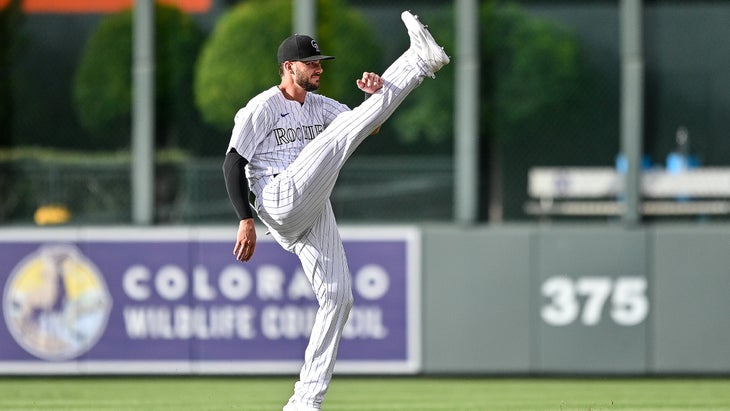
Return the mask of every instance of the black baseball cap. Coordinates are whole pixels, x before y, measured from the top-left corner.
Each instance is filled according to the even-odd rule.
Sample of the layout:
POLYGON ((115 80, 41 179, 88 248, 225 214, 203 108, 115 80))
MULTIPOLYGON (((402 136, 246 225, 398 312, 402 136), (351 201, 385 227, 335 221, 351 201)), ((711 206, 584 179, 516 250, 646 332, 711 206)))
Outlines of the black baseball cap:
POLYGON ((283 41, 279 47, 278 52, 278 63, 280 64, 286 61, 309 61, 335 59, 334 56, 321 55, 319 47, 316 41, 310 36, 298 34, 294 34, 283 41))

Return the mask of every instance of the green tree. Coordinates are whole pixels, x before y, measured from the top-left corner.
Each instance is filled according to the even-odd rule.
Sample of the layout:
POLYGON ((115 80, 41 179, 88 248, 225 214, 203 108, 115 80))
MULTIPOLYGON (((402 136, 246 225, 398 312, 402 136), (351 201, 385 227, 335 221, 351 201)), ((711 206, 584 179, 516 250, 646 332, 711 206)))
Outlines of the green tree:
MULTIPOLYGON (((580 41, 574 33, 553 23, 529 15, 516 5, 492 0, 484 0, 480 9, 479 39, 480 61, 479 75, 480 153, 480 218, 486 219, 490 198, 503 205, 503 178, 515 183, 514 175, 527 176, 527 165, 523 150, 538 144, 545 150, 540 151, 541 158, 551 161, 550 156, 564 159, 569 150, 560 150, 573 137, 594 134, 595 116, 591 112, 598 102, 592 90, 593 73, 582 52, 580 41), (519 161, 505 160, 505 152, 519 152, 519 161)), ((393 118, 393 126, 399 139, 415 146, 425 145, 433 151, 446 152, 453 146, 453 92, 454 68, 457 62, 453 32, 447 29, 454 14, 450 12, 423 16, 433 28, 434 35, 451 55, 453 62, 437 74, 438 81, 418 89, 393 118)), ((521 210, 521 206, 510 204, 510 209, 521 210)), ((525 192, 523 184, 512 184, 525 192)), ((428 148, 420 147, 421 152, 428 152, 428 148)))
MULTIPOLYGON (((290 0, 253 0, 238 4, 221 17, 203 48, 197 65, 195 79, 195 101, 205 121, 222 131, 230 131, 234 114, 258 93, 279 83, 278 68, 276 52, 281 41, 292 33, 292 12, 290 0)), ((381 56, 380 48, 375 39, 371 28, 364 19, 341 0, 318 0, 317 33, 316 38, 324 54, 333 55, 338 59, 324 62, 324 76, 320 92, 351 106, 361 103, 363 96, 355 86, 355 79, 360 77, 362 72, 377 67, 381 56)))
MULTIPOLYGON (((80 123, 95 137, 94 147, 109 148, 120 148, 129 146, 131 127, 132 90, 132 33, 133 25, 132 10, 130 9, 109 16, 103 20, 86 44, 74 78, 73 97, 80 123)), ((156 142, 158 147, 173 147, 180 146, 182 135, 194 125, 197 117, 192 94, 192 87, 194 64, 204 39, 203 33, 189 16, 174 6, 156 3, 155 10, 155 114, 156 142)))
MULTIPOLYGON (((390 124, 386 123, 386 127, 392 127, 395 133, 395 137, 403 144, 419 147, 424 151, 437 151, 442 154, 450 152, 454 125, 453 116, 455 49, 453 21, 453 14, 450 9, 447 13, 439 12, 429 13, 423 13, 423 21, 428 22, 430 31, 451 57, 452 63, 444 67, 436 75, 438 81, 429 81, 426 86, 417 88, 404 102, 402 107, 394 114, 390 124)), ((414 152, 412 148, 407 152, 414 152)))
MULTIPOLYGON (((555 119, 573 121, 576 106, 584 101, 589 92, 582 87, 586 80, 586 68, 583 63, 578 39, 570 32, 545 21, 529 16, 516 6, 508 4, 498 6, 490 0, 483 3, 480 18, 480 103, 481 135, 483 140, 495 139, 500 143, 507 143, 539 133, 554 132, 565 128, 566 124, 555 124, 555 119)), ((450 115, 453 105, 445 106, 443 102, 453 102, 453 63, 438 73, 438 84, 429 84, 426 97, 409 101, 397 118, 399 135, 409 141, 438 142, 452 136, 453 120, 450 115)), ((452 56, 455 48, 453 34, 448 30, 435 31, 440 27, 448 27, 448 20, 453 18, 452 12, 438 16, 427 16, 426 20, 432 23, 435 36, 452 56)))
POLYGON ((556 134, 573 125, 575 109, 587 101, 588 92, 583 88, 586 80, 586 69, 578 40, 572 32, 545 21, 528 16, 515 6, 495 8, 488 2, 484 8, 483 19, 492 21, 483 37, 486 62, 481 71, 493 81, 487 83, 493 104, 485 104, 482 108, 484 130, 493 130, 499 142, 506 143, 514 139, 527 138, 536 134, 556 134))
POLYGON ((610 96, 596 93, 597 72, 589 63, 576 34, 568 29, 551 22, 528 15, 517 6, 509 4, 498 6, 492 0, 483 4, 481 18, 486 22, 482 36, 482 94, 484 98, 481 109, 482 174, 491 176, 481 188, 481 204, 491 201, 501 204, 506 218, 517 218, 521 216, 522 205, 527 198, 526 186, 529 168, 535 165, 595 164, 610 159, 615 152, 615 145, 610 144, 616 125, 611 123, 610 96))

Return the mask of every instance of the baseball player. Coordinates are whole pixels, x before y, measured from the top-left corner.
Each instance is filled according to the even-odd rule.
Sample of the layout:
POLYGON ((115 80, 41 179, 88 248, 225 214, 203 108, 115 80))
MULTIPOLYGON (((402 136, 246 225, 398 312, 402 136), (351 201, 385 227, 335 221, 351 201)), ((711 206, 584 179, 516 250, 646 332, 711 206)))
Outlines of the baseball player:
POLYGON ((330 98, 310 92, 318 89, 323 72, 322 61, 335 58, 322 54, 316 41, 307 35, 293 35, 282 42, 278 50, 278 60, 281 82, 256 96, 238 111, 223 166, 225 182, 230 199, 240 221, 233 253, 239 261, 248 261, 254 253, 256 238, 252 207, 277 243, 298 256, 319 304, 300 374, 289 402, 284 406, 283 411, 301 411, 320 410, 331 379, 341 334, 353 303, 348 265, 329 198, 341 168, 363 140, 378 130, 410 92, 427 76, 434 78, 436 72, 449 62, 449 58, 416 16, 404 11, 401 16, 410 37, 410 47, 381 76, 367 71, 355 84, 370 97, 354 110, 330 98))

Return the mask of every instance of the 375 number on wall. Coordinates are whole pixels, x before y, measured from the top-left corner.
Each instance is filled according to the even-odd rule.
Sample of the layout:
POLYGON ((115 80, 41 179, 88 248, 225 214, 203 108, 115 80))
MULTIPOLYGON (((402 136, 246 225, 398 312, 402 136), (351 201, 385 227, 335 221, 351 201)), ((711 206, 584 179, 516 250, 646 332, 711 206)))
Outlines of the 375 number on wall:
POLYGON ((566 276, 554 276, 545 280, 541 287, 541 295, 547 299, 541 307, 541 317, 546 324, 553 326, 567 326, 577 321, 586 326, 594 326, 599 324, 605 315, 618 326, 633 326, 642 323, 647 317, 650 305, 647 293, 647 282, 645 277, 621 277, 615 278, 599 276, 573 278, 566 276))

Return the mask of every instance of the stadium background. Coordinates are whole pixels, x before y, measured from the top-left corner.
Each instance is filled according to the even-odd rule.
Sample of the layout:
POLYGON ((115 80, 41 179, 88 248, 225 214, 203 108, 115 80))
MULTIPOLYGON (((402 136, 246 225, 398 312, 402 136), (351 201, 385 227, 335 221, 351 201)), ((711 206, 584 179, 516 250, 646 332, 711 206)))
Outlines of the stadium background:
MULTIPOLYGON (((483 40, 479 160, 478 217, 472 226, 454 225, 454 147, 453 100, 454 64, 444 69, 439 80, 419 89, 385 127, 379 138, 364 145, 343 171, 332 199, 339 219, 346 227, 385 224, 416 226, 421 235, 422 371, 429 373, 596 373, 601 374, 726 373, 730 370, 728 309, 730 233, 727 229, 727 213, 643 216, 640 226, 625 227, 616 215, 541 217, 526 213, 528 172, 533 166, 616 166, 620 143, 620 95, 619 4, 614 1, 516 1, 479 4, 493 20, 481 21, 483 32, 495 35, 483 40), (622 306, 615 293, 623 278, 642 279, 649 308, 642 320, 629 326, 618 324, 610 306, 622 306), (545 284, 557 284, 574 293, 580 309, 558 325, 547 322, 541 312, 552 303, 545 284), (597 318, 585 317, 586 296, 579 288, 597 279, 608 282, 611 293, 597 318), (489 213, 496 201, 500 214, 489 213)), ((112 1, 109 9, 57 10, 30 1, 21 15, 10 13, 15 2, 4 2, 0 133, 0 219, 4 243, 20 231, 43 237, 34 220, 42 206, 57 205, 70 214, 63 227, 131 226, 129 130, 124 114, 100 130, 83 123, 75 82, 87 44, 102 22, 121 8, 112 1)), ((730 2, 646 1, 643 5, 645 76, 643 151, 649 168, 666 168, 669 155, 687 149, 677 145, 678 129, 689 130, 689 155, 704 167, 726 167, 730 159, 730 142, 727 133, 730 46, 721 40, 729 36, 730 2)), ((154 224, 149 230, 170 226, 204 226, 230 224, 233 218, 220 176, 220 154, 228 139, 227 132, 206 122, 200 114, 167 116, 158 133, 154 224)), ((376 71, 408 44, 396 19, 401 9, 416 9, 453 48, 454 19, 451 1, 352 1, 325 3, 354 10, 370 30, 368 39, 380 47, 376 62, 354 50, 338 51, 337 61, 376 71)), ((185 2, 202 39, 208 39, 222 18, 245 1, 185 2)), ((323 48, 340 33, 323 33, 320 40, 323 48)), ((251 42, 264 41, 264 33, 249 33, 251 42)), ((253 72, 267 71, 266 64, 255 61, 253 72)), ((333 77, 339 68, 334 64, 326 69, 333 77)))

